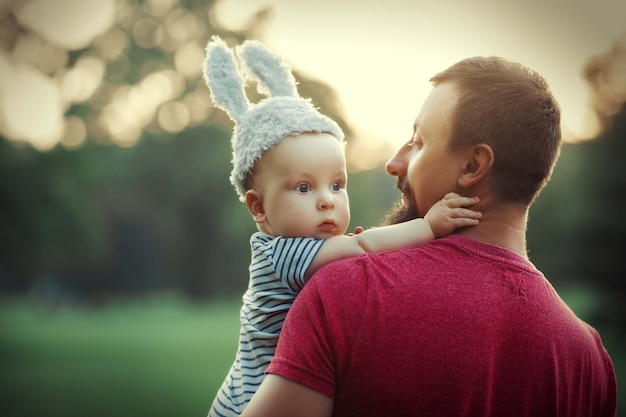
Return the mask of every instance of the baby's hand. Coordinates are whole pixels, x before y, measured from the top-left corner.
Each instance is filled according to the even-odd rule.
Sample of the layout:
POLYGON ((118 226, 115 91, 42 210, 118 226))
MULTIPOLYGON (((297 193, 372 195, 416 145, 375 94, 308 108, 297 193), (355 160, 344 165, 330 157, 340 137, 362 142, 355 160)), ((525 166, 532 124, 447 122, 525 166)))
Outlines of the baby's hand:
POLYGON ((353 236, 360 233, 364 231, 364 228, 361 226, 356 226, 355 229, 356 230, 352 233, 348 233, 348 236, 353 236))
POLYGON ((444 198, 433 205, 424 217, 424 219, 430 226, 435 238, 439 238, 447 236, 457 228, 476 225, 481 217, 482 213, 464 208, 478 203, 479 197, 463 197, 455 193, 447 193, 444 198))

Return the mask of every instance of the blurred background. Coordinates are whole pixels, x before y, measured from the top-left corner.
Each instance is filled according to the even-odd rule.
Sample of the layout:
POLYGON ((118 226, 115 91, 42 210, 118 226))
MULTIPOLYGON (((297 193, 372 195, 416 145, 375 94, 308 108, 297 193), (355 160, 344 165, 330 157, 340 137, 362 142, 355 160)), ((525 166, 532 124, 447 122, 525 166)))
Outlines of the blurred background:
MULTIPOLYGON (((478 2, 367 1, 207 0, 0 0, 0 414, 4 416, 174 416, 205 415, 236 351, 240 298, 247 285, 250 235, 256 228, 229 183, 231 122, 222 111, 214 109, 201 73, 205 46, 212 35, 222 36, 232 47, 246 39, 260 39, 289 59, 299 84, 299 92, 340 123, 347 135, 353 226, 375 226, 398 195, 382 165, 411 134, 413 120, 429 90, 429 76, 470 55, 501 55, 528 65, 546 76, 563 108, 563 126, 566 142, 552 180, 531 210, 528 244, 531 258, 575 312, 598 329, 617 369, 618 383, 626 377, 626 219, 622 205, 626 196, 626 36, 626 3, 612 0, 478 2)), ((626 414, 626 390, 620 390, 620 414, 626 414)), ((252 84, 248 93, 253 101, 260 99, 252 84)))

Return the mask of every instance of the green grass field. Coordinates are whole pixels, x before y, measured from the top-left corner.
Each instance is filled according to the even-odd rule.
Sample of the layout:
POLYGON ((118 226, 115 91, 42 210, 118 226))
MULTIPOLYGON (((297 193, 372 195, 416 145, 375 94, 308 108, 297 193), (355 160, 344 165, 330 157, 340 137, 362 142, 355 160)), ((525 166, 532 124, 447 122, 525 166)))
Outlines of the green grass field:
MULTIPOLYGON (((0 299, 0 417, 75 417, 114 417, 204 417, 234 357, 239 329, 238 314, 240 303, 239 299, 194 305, 174 296, 162 296, 157 298, 111 303, 98 307, 70 307, 44 308, 26 300, 0 299)), ((614 328, 599 328, 605 344, 615 363, 620 389, 619 414, 626 414, 626 390, 621 389, 621 376, 626 376, 626 358, 623 348, 623 330, 614 328)), ((595 303, 587 291, 569 292, 566 299, 583 318, 595 303)))
POLYGON ((44 309, 22 301, 0 299, 0 415, 8 417, 35 416, 133 416, 206 416, 210 404, 234 357, 239 329, 238 318, 239 300, 195 306, 175 297, 168 297, 96 307, 44 309))

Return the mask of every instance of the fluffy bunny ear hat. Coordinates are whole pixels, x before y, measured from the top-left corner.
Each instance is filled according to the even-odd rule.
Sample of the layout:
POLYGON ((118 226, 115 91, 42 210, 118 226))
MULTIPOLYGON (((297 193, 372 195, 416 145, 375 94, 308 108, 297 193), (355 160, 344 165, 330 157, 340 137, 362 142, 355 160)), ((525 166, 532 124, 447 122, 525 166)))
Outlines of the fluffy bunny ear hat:
POLYGON ((301 98, 298 94, 295 80, 287 63, 278 55, 270 51, 259 41, 246 41, 235 49, 243 65, 258 82, 258 91, 268 97, 253 106, 247 99, 244 88, 245 82, 238 69, 234 54, 219 37, 213 37, 207 46, 207 53, 204 68, 204 78, 211 91, 211 96, 216 106, 224 110, 235 123, 232 139, 233 151, 233 168, 230 179, 241 201, 245 203, 245 192, 244 183, 255 163, 265 151, 271 149, 286 137, 311 132, 322 132, 331 134, 343 145, 344 133, 334 121, 318 112, 309 100, 301 98))

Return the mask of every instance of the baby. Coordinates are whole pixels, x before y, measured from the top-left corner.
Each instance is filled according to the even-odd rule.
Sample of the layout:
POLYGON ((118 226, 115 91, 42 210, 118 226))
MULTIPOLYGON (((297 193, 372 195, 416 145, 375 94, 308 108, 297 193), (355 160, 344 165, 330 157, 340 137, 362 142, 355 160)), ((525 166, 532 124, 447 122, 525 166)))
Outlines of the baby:
POLYGON ((456 228, 476 225, 481 214, 466 208, 478 202, 477 198, 462 197, 451 192, 432 207, 424 218, 345 235, 350 220, 343 132, 335 122, 318 112, 309 101, 299 97, 291 70, 283 59, 255 41, 247 41, 237 48, 237 54, 268 98, 255 105, 250 104, 245 95, 243 79, 239 72, 234 54, 220 38, 213 38, 207 48, 205 77, 216 105, 226 111, 235 123, 233 138, 233 170, 230 178, 240 198, 246 205, 259 230, 250 239, 252 254, 249 285, 243 299, 239 345, 235 360, 209 411, 209 416, 231 416, 240 414, 264 378, 264 372, 273 356, 284 319, 296 296, 314 272, 329 262, 369 252, 383 252, 421 244, 452 233, 456 228))

